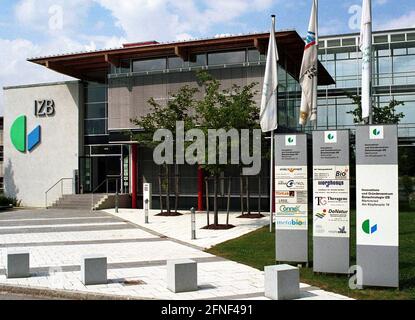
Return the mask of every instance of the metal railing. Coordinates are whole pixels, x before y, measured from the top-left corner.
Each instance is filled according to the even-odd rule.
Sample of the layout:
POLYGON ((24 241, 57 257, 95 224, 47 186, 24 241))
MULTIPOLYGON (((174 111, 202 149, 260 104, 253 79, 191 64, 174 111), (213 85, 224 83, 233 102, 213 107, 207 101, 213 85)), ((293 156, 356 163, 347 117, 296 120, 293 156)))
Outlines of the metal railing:
POLYGON ((57 200, 61 198, 64 194, 65 190, 64 186, 64 182, 69 181, 71 182, 71 190, 70 194, 73 194, 74 192, 74 178, 62 178, 57 182, 45 192, 45 206, 48 210, 49 206, 49 201, 48 203, 50 193, 53 191, 57 191, 58 192, 58 196, 56 196, 55 195, 54 200, 57 200))
POLYGON ((123 192, 120 190, 120 186, 122 186, 122 177, 120 176, 109 176, 93 190, 91 194, 91 211, 95 211, 95 195, 97 194, 101 194, 103 193, 98 191, 101 190, 104 185, 106 186, 106 190, 105 194, 110 194, 109 189, 110 183, 111 181, 115 181, 116 186, 115 193, 117 195, 116 202, 118 202, 118 195, 123 192))

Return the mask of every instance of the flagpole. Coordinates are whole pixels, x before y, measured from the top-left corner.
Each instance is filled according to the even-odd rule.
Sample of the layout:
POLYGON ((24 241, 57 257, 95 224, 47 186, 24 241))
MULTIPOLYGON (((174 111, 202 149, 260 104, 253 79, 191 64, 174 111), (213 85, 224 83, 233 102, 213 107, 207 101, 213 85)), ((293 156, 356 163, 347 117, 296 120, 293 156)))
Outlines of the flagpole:
MULTIPOLYGON (((369 46, 370 58, 369 62, 370 68, 370 78, 369 93, 370 97, 369 114, 369 124, 372 125, 373 123, 373 107, 372 88, 372 56, 373 58, 372 49, 372 20, 370 23, 370 42, 369 46)), ((369 5, 370 15, 372 18, 372 2, 373 1, 369 0, 369 5)))
POLYGON ((318 0, 314 0, 312 1, 316 1, 316 40, 317 56, 316 73, 316 77, 313 78, 313 81, 317 81, 317 84, 313 84, 317 87, 316 93, 316 97, 314 97, 313 103, 315 104, 314 109, 315 107, 316 116, 314 125, 314 129, 317 130, 318 129, 318 80, 318 74, 319 66, 318 62, 319 62, 318 58, 319 40, 319 31, 318 33, 319 27, 319 19, 318 0))
MULTIPOLYGON (((275 130, 271 130, 271 144, 270 175, 270 233, 272 233, 273 227, 273 222, 274 212, 273 208, 274 198, 274 136, 275 130)), ((272 27, 275 34, 276 16, 272 15, 272 27)))

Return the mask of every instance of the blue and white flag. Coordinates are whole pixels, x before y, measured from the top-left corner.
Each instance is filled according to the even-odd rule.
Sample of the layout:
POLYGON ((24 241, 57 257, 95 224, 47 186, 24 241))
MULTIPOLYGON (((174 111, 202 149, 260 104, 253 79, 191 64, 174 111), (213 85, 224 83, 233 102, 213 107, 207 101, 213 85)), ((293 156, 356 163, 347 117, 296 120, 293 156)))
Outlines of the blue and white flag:
POLYGON ((318 46, 317 23, 317 0, 313 0, 312 8, 309 26, 305 47, 301 71, 300 74, 300 84, 302 88, 302 94, 299 125, 306 125, 308 121, 317 121, 317 89, 318 81, 317 77, 318 71, 318 51, 317 44, 318 46))

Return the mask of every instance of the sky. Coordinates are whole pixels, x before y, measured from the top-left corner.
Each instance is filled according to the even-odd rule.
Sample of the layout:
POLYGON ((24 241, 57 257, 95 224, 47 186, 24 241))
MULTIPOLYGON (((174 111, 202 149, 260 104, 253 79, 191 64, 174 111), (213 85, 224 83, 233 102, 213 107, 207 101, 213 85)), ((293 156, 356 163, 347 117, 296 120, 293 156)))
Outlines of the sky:
MULTIPOLYGON (((0 114, 3 114, 3 94, 1 88, 8 86, 65 80, 69 78, 27 62, 27 58, 80 51, 119 47, 124 43, 156 40, 160 42, 268 31, 270 27, 270 14, 277 15, 277 29, 296 29, 302 36, 306 35, 312 0, 79 0, 0 0, 0 114)), ((359 32, 361 8, 362 0, 319 0, 319 35, 359 32)), ((372 0, 373 8, 374 30, 380 30, 415 27, 415 0, 372 0)))

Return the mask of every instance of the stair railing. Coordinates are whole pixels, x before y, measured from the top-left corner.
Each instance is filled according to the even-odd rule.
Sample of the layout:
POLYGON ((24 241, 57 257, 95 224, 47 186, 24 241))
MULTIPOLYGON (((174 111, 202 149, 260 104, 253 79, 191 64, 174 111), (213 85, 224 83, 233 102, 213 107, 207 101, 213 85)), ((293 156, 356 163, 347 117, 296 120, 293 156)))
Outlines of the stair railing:
POLYGON ((120 192, 119 187, 120 189, 121 183, 121 176, 108 176, 107 179, 106 179, 93 190, 91 194, 91 211, 95 211, 95 195, 99 193, 98 192, 105 184, 106 186, 106 194, 109 194, 109 184, 111 181, 115 181, 116 183, 116 194, 118 195, 120 192))
POLYGON ((69 181, 71 181, 71 194, 73 194, 73 190, 74 178, 62 178, 57 182, 45 192, 45 205, 46 209, 49 209, 49 203, 48 201, 49 195, 52 191, 56 191, 57 190, 59 192, 57 197, 53 198, 56 200, 59 199, 64 196, 64 182, 69 181))

